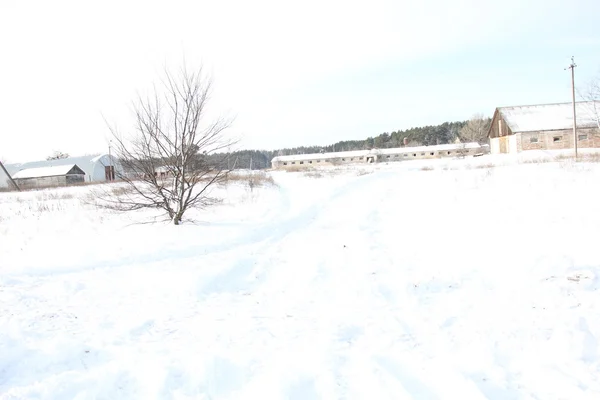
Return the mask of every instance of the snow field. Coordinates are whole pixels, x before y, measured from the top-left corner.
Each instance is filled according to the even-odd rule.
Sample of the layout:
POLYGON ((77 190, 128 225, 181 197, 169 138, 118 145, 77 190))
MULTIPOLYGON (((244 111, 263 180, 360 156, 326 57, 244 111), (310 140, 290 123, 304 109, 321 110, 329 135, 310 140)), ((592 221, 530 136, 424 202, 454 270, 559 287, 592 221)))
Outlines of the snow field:
POLYGON ((482 157, 463 161, 415 162, 321 171, 317 174, 271 172, 277 185, 250 189, 241 182, 217 189, 225 202, 198 215, 196 225, 130 225, 144 215, 116 215, 81 202, 89 188, 0 195, 0 399, 597 399, 600 395, 599 254, 596 243, 600 228, 599 193, 600 165, 562 163, 518 164, 507 158, 482 157))

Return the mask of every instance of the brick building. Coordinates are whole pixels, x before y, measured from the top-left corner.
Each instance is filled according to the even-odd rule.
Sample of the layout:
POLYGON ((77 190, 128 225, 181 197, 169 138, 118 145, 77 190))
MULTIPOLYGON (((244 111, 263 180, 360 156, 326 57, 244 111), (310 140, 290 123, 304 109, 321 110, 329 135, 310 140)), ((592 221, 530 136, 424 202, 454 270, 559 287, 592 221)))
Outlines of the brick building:
MULTIPOLYGON (((491 154, 508 153, 515 153, 528 150, 550 150, 569 149, 573 148, 573 112, 572 103, 562 103, 505 107, 496 108, 488 135, 490 142, 490 150, 491 154)), ((600 148, 600 101, 576 102, 577 130, 577 143, 579 148, 600 148)))

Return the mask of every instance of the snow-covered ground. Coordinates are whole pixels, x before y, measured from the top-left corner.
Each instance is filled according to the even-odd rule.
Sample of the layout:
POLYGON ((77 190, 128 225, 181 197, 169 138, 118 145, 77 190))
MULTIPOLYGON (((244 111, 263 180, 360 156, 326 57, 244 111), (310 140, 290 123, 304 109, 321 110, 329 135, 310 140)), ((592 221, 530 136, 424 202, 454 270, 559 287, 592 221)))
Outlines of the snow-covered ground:
POLYGON ((499 399, 600 399, 600 163, 517 163, 514 159, 487 156, 468 160, 419 161, 304 173, 271 172, 277 185, 251 189, 242 181, 219 190, 224 203, 194 216, 199 222, 176 227, 169 225, 131 225, 144 214, 119 215, 87 205, 89 187, 20 193, 0 193, 0 399, 297 399, 499 399))

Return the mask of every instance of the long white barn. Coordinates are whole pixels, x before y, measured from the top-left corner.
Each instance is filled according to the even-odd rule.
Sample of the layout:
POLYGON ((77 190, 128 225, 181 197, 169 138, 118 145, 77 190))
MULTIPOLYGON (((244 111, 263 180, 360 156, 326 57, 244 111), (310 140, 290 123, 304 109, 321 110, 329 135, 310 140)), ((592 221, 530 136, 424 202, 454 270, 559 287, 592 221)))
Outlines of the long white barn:
POLYGON ((370 163, 439 158, 482 155, 488 152, 489 147, 480 145, 479 143, 462 143, 458 144, 449 144, 428 146, 408 147, 383 149, 363 150, 339 152, 277 156, 272 159, 272 168, 281 169, 345 164, 352 163, 370 163))

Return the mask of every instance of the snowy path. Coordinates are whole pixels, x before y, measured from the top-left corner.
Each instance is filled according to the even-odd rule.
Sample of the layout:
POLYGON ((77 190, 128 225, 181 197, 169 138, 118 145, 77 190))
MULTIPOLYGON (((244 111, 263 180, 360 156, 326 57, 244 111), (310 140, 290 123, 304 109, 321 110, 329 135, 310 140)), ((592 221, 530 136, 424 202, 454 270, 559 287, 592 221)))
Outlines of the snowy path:
MULTIPOLYGON (((519 209, 504 189, 515 184, 529 201, 547 200, 537 212, 550 212, 565 199, 548 199, 555 188, 555 181, 532 185, 528 170, 515 174, 507 168, 499 171, 401 171, 386 168, 367 175, 317 179, 279 175, 280 188, 266 219, 222 226, 222 239, 192 240, 218 229, 209 225, 187 228, 188 241, 174 249, 167 245, 107 263, 87 259, 80 270, 71 267, 54 273, 7 268, 11 272, 0 276, 0 399, 373 399, 596 399, 600 397, 600 327, 599 316, 600 259, 593 234, 559 247, 541 247, 555 238, 556 229, 586 222, 594 234, 600 233, 598 212, 564 210, 545 220, 519 209), (509 235, 516 244, 508 251, 491 238, 509 235), (490 217, 490 203, 506 205, 490 217), (483 225, 476 215, 486 215, 483 225)), ((589 184, 600 175, 586 174, 575 184, 584 196, 589 184)), ((572 181, 572 176, 563 170, 563 179, 572 181)), ((18 265, 33 264, 32 256, 18 265)), ((50 265, 59 262, 50 254, 50 265)))

